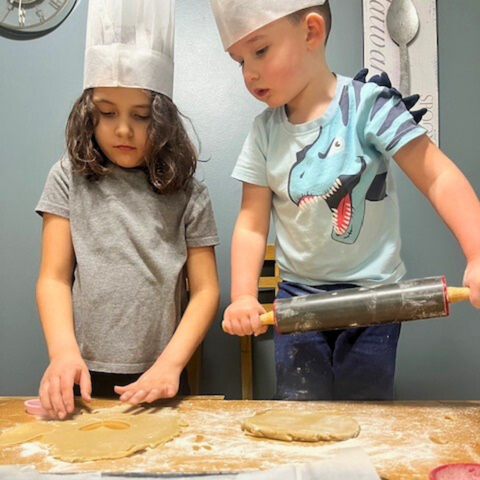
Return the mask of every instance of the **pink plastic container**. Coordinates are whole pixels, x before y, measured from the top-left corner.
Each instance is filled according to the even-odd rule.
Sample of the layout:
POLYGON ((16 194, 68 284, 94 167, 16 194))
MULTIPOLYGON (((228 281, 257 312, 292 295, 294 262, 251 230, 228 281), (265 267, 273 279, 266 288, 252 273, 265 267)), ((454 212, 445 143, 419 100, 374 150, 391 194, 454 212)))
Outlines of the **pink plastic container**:
POLYGON ((49 416, 47 411, 43 408, 39 399, 35 399, 31 399, 24 402, 24 403, 26 407, 26 411, 28 414, 35 415, 41 417, 47 417, 49 416))
POLYGON ((480 464, 468 463, 459 463, 455 464, 450 464, 441 466, 436 468, 430 472, 429 476, 430 480, 480 480, 480 464))

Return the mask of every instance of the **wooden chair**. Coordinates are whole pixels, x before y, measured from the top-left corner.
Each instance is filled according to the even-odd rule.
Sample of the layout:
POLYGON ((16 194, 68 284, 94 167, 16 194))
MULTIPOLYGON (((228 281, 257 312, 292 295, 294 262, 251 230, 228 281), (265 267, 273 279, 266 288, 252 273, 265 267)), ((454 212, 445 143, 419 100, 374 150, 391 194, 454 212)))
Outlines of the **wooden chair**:
MULTIPOLYGON (((275 260, 275 252, 273 244, 268 244, 266 250, 261 276, 259 280, 259 301, 268 313, 273 307, 273 301, 278 289, 277 285, 281 280, 279 276, 279 270, 275 260)), ((241 368, 242 390, 242 399, 253 399, 253 369, 252 346, 252 336, 240 337, 241 368)), ((188 381, 191 395, 200 395, 200 389, 201 369, 202 361, 202 343, 197 349, 187 365, 188 381)), ((188 294, 188 279, 186 285, 188 294)))
MULTIPOLYGON (((268 244, 266 250, 263 267, 259 281, 259 301, 268 313, 273 309, 273 302, 278 289, 278 284, 281 280, 279 276, 279 270, 275 260, 275 252, 273 244, 268 244)), ((252 336, 240 337, 241 370, 242 388, 242 399, 247 400, 253 399, 253 369, 252 346, 252 336)))

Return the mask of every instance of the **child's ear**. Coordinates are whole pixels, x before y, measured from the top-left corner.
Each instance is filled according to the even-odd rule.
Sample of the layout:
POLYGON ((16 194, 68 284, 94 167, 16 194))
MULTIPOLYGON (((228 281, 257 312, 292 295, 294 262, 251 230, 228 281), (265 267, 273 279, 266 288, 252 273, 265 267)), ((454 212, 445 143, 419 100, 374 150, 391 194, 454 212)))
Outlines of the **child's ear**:
POLYGON ((326 36, 326 27, 324 18, 320 15, 316 13, 310 13, 305 17, 304 22, 305 27, 307 32, 307 37, 306 39, 309 50, 314 50, 320 46, 325 44, 326 36))

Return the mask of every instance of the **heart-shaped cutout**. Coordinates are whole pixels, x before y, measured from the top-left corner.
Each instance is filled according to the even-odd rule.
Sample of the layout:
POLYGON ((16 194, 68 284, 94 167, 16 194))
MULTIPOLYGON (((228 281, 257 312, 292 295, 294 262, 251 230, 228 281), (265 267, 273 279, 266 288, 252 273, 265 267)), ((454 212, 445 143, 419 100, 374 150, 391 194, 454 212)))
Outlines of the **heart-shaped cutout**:
POLYGON ((124 430, 130 428, 131 424, 125 421, 113 419, 109 419, 90 424, 80 429, 82 431, 88 431, 95 430, 102 427, 114 430, 124 430))

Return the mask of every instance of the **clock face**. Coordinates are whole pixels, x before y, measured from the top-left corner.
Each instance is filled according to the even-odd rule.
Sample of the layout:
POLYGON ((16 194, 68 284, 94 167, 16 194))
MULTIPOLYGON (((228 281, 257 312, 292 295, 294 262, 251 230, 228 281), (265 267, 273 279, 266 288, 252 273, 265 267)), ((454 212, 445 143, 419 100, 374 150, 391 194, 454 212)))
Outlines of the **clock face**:
POLYGON ((48 31, 58 26, 68 15, 74 7, 76 0, 0 0, 0 27, 11 33, 18 35, 25 35, 48 31))

